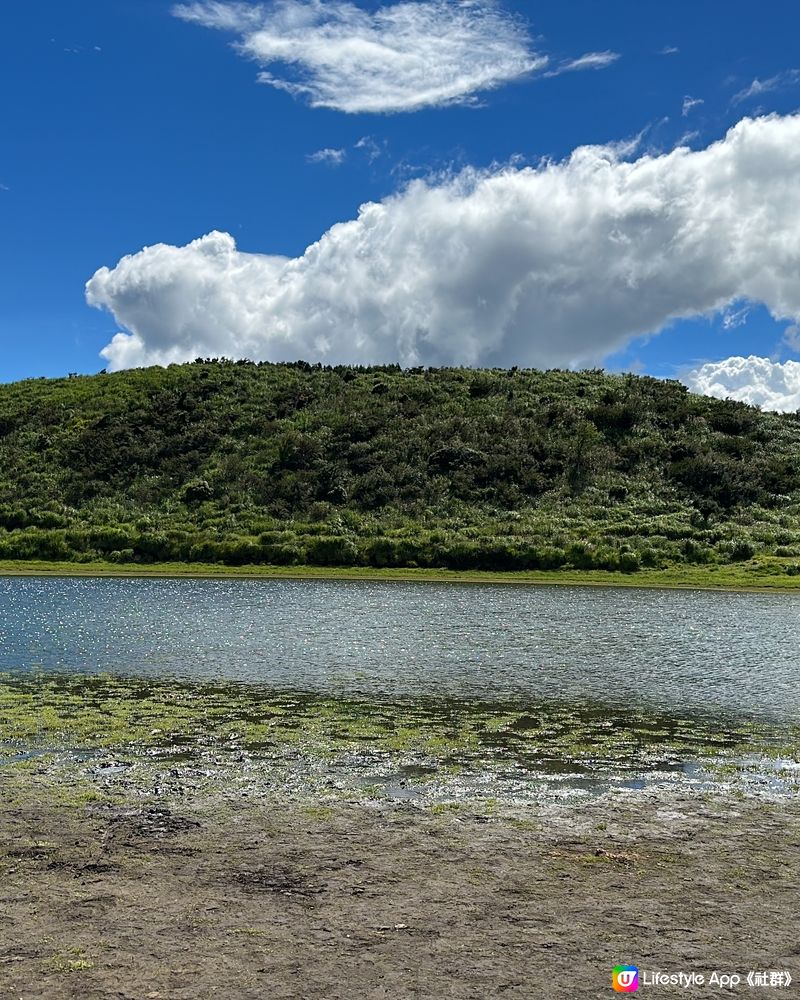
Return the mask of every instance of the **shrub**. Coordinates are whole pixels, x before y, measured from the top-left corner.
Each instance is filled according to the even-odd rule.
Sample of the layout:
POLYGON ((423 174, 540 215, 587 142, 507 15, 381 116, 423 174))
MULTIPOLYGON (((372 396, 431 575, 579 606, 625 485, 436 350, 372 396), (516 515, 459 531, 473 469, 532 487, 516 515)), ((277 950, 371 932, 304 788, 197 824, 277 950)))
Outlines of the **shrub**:
POLYGON ((134 561, 134 550, 131 548, 127 548, 122 550, 116 550, 109 553, 107 557, 109 561, 116 563, 128 563, 134 561))
POLYGON ((625 573, 633 573, 639 571, 640 567, 640 560, 637 554, 633 552, 621 552, 619 556, 619 570, 625 573))
POLYGON ((306 557, 309 564, 324 566, 347 566, 354 565, 358 558, 358 550, 356 546, 349 538, 338 536, 321 536, 310 539, 306 544, 306 557))
POLYGON ((33 529, 27 532, 14 532, 0 540, 0 558, 15 560, 38 560, 67 561, 73 557, 73 551, 66 542, 65 533, 54 531, 41 531, 33 529))
POLYGON ((296 543, 289 542, 285 543, 261 545, 261 557, 259 561, 274 565, 296 565, 305 562, 305 549, 296 543))
POLYGON ((566 552, 566 558, 573 568, 578 569, 591 569, 595 568, 595 554, 592 546, 582 542, 578 542, 569 546, 566 552))
POLYGON ((538 555, 539 568, 546 570, 551 570, 559 568, 565 565, 567 561, 567 556, 563 549, 555 547, 548 547, 541 550, 538 555))
POLYGON ((104 528, 90 533, 88 537, 88 545, 102 553, 117 551, 134 547, 134 536, 125 529, 117 528, 104 528))
POLYGON ((195 480, 184 485, 178 495, 180 500, 187 504, 196 504, 213 499, 214 493, 212 488, 206 480, 195 480))
POLYGON ((166 535, 159 533, 147 533, 139 536, 135 541, 133 546, 135 554, 146 561, 164 561, 170 559, 170 542, 166 535))
POLYGON ((753 558, 756 552, 755 546, 749 540, 741 539, 735 542, 730 553, 730 557, 731 561, 746 561, 753 558))
POLYGON ((681 546, 682 553, 685 560, 690 563, 699 564, 707 564, 714 561, 714 554, 711 548, 692 539, 686 539, 681 546))
POLYGON ((656 568, 660 567, 661 563, 659 556, 656 550, 651 548, 644 548, 640 554, 640 562, 641 566, 649 568, 656 568))
POLYGON ((188 553, 188 558, 190 562, 211 563, 220 561, 221 557, 219 543, 209 540, 204 540, 190 546, 188 553))
POLYGON ((221 561, 228 565, 234 565, 257 564, 263 561, 263 548, 254 541, 241 539, 236 541, 227 541, 219 544, 219 554, 221 561))
POLYGON ((443 549, 441 553, 441 558, 444 566, 449 569, 456 570, 465 570, 481 568, 479 547, 468 542, 456 542, 443 549))

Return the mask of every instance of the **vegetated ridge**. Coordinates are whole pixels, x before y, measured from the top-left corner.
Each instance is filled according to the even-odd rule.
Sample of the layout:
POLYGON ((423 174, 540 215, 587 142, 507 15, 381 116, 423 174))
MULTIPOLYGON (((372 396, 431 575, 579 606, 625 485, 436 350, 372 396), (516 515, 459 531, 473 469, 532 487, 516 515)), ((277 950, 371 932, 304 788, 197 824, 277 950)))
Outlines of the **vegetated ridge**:
POLYGON ((693 395, 679 382, 593 372, 322 366, 201 360, 188 364, 51 380, 37 379, 0 386, 0 560, 142 563, 166 562, 514 570, 567 568, 620 570, 767 560, 775 572, 800 572, 800 416, 762 412, 744 404, 693 395))

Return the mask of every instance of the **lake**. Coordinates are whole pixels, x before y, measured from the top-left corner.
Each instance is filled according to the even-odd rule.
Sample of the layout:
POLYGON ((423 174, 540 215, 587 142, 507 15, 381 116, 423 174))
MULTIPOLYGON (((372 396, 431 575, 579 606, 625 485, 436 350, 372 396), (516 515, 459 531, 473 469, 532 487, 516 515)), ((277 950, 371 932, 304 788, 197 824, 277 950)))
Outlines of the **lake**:
POLYGON ((710 592, 567 587, 270 580, 201 580, 9 577, 0 579, 0 671, 109 672, 143 677, 256 684, 272 688, 391 700, 418 697, 591 702, 623 712, 630 708, 704 717, 794 723, 800 712, 800 596, 710 592))

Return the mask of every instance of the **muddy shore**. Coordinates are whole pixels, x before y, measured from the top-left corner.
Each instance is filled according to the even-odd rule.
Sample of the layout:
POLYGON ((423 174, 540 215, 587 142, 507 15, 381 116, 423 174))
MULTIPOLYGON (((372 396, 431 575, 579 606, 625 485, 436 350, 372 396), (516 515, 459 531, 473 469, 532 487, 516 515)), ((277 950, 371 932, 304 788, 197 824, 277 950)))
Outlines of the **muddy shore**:
MULTIPOLYGON (((281 802, 280 796, 238 803, 201 797, 60 804, 42 779, 21 794, 18 781, 0 811, 0 996, 36 1000, 193 1000, 217 996, 226 1000, 393 998, 591 998, 611 995, 611 968, 623 962, 658 971, 743 972, 753 969, 787 969, 800 980, 796 915, 800 877, 800 803, 669 792, 607 795, 577 805, 528 807, 523 816, 495 816, 468 809, 434 812, 406 803, 352 801, 326 806, 281 802)), ((705 996, 720 990, 652 987, 652 995, 705 996)), ((764 995, 742 986, 735 993, 764 995)))
MULTIPOLYGON (((588 706, 435 702, 384 703, 170 681, 46 676, 0 678, 0 1000, 374 1000, 490 998, 577 1000, 611 995, 611 968, 622 963, 661 973, 740 974, 755 970, 786 970, 800 983, 796 912, 800 894, 800 773, 797 728, 728 724, 588 706)), ((647 988, 653 996, 709 996, 720 989, 657 987, 647 988)), ((798 995, 796 985, 770 995, 798 995)), ((764 995, 743 985, 734 993, 764 995)))

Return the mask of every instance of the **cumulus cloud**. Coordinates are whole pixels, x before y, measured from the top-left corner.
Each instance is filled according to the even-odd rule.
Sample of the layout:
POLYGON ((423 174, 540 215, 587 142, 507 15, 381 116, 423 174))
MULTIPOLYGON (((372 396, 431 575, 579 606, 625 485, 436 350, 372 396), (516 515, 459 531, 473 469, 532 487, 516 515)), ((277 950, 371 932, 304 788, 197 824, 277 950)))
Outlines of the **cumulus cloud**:
POLYGON ((800 409, 800 362, 790 360, 782 363, 773 362, 763 357, 751 356, 747 357, 731 357, 718 362, 708 363, 688 374, 684 380, 693 391, 720 398, 729 398, 760 406, 764 409, 785 412, 793 412, 800 409))
POLYGON ((331 148, 327 147, 316 151, 314 153, 308 154, 306 158, 309 163, 318 164, 326 164, 330 166, 338 166, 342 164, 346 158, 346 150, 342 148, 331 148))
POLYGON ((468 170, 445 181, 416 180, 395 196, 362 206, 357 218, 335 225, 296 259, 239 252, 231 236, 215 232, 182 247, 155 245, 96 272, 87 285, 88 303, 111 310, 123 329, 102 352, 112 368, 190 360, 198 355, 366 363, 569 366, 598 362, 636 336, 658 332, 678 318, 714 314, 741 302, 764 303, 774 317, 797 323, 800 313, 800 116, 743 119, 721 140, 697 152, 683 146, 663 155, 624 159, 624 146, 578 148, 566 161, 483 172, 468 170))
POLYGON ((416 0, 381 6, 374 14, 346 0, 280 0, 258 5, 209 1, 178 4, 172 12, 184 20, 238 34, 238 51, 265 67, 258 80, 306 100, 314 107, 330 108, 345 112, 406 112, 458 103, 474 103, 476 94, 500 86, 545 66, 548 58, 534 53, 523 22, 502 10, 497 0, 416 0))

